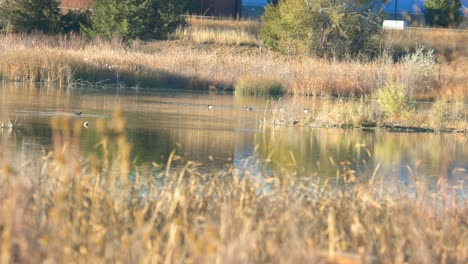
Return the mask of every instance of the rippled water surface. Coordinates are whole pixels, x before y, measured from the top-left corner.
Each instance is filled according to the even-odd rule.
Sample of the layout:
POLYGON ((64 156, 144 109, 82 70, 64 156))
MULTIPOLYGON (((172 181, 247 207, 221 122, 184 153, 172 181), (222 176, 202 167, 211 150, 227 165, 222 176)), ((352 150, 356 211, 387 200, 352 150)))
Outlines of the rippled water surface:
MULTIPOLYGON (((126 133, 132 145, 132 154, 136 164, 165 163, 170 153, 175 150, 183 159, 200 162, 205 169, 221 168, 227 165, 242 167, 247 166, 253 170, 277 177, 317 177, 336 182, 340 173, 352 170, 359 177, 369 177, 378 167, 377 174, 397 184, 411 185, 415 178, 424 178, 431 186, 442 180, 461 187, 462 195, 466 197, 468 190, 463 184, 468 177, 468 141, 466 136, 457 134, 410 133, 364 132, 359 130, 323 129, 304 127, 291 127, 276 129, 261 129, 259 120, 265 117, 269 100, 263 98, 239 97, 228 94, 201 92, 185 92, 169 90, 147 91, 100 90, 84 89, 64 90, 34 86, 28 87, 11 84, 0 84, 0 121, 17 120, 23 124, 17 129, 3 128, 0 132, 2 153, 5 158, 23 161, 42 154, 52 148, 51 120, 55 115, 90 123, 89 127, 83 130, 75 144, 70 144, 69 148, 77 148, 84 156, 96 153, 99 136, 96 130, 96 121, 100 119, 111 120, 114 109, 120 108, 126 123, 126 133), (252 107, 252 111, 246 111, 246 107, 252 107), (82 112, 80 118, 74 112, 82 112)), ((312 98, 282 98, 283 103, 291 106, 289 110, 301 115, 301 109, 316 103, 312 98)))

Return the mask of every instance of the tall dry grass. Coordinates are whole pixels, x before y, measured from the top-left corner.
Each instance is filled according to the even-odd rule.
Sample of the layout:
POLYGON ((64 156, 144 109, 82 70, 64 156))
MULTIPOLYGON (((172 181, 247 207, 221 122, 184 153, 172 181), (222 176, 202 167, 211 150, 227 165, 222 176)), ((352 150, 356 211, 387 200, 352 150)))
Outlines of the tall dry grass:
POLYGON ((89 43, 78 37, 50 37, 35 35, 2 35, 0 41, 0 77, 6 80, 55 82, 69 84, 80 83, 121 84, 129 86, 154 87, 166 87, 190 89, 202 89, 215 88, 221 90, 232 90, 238 81, 249 76, 267 77, 274 75, 288 94, 303 95, 327 95, 342 96, 369 95, 390 82, 403 83, 414 97, 434 98, 443 95, 466 98, 468 96, 466 87, 468 66, 468 61, 461 60, 451 64, 436 63, 429 72, 423 73, 419 63, 410 60, 394 63, 390 55, 384 55, 377 61, 337 61, 323 60, 305 57, 289 57, 265 50, 261 47, 201 45, 179 40, 144 43, 136 42, 130 47, 122 45, 118 40, 108 43, 101 41, 89 43), (420 87, 419 83, 424 83, 424 87, 420 87))
POLYGON ((189 41, 199 44, 210 44, 233 45, 246 45, 259 46, 259 36, 260 24, 258 21, 250 20, 241 20, 229 18, 218 19, 213 17, 191 16, 186 17, 187 24, 178 28, 172 37, 178 39, 189 41))
POLYGON ((76 147, 72 154, 67 146, 79 142, 80 126, 67 119, 55 119, 52 124, 54 148, 49 152, 22 160, 11 160, 6 149, 1 149, 0 192, 0 255, 2 263, 20 262, 33 263, 51 262, 98 263, 120 262, 143 263, 202 262, 231 263, 247 262, 290 263, 302 262, 325 263, 432 263, 436 262, 465 263, 467 256, 466 201, 459 196, 461 186, 449 186, 442 180, 430 191, 421 177, 414 175, 409 187, 379 176, 379 166, 369 178, 359 175, 344 164, 333 177, 339 177, 342 187, 333 186, 314 177, 299 178, 286 174, 273 177, 256 172, 228 167, 224 170, 203 173, 193 161, 178 169, 171 169, 171 163, 178 156, 173 152, 164 168, 131 168, 129 148, 123 128, 125 123, 117 111, 112 122, 101 122, 98 129, 102 139, 97 157, 83 158, 76 147))
POLYGON ((468 41, 468 30, 439 29, 435 28, 423 28, 416 27, 412 28, 407 28, 403 30, 385 30, 384 32, 385 42, 394 48, 395 52, 409 52, 416 49, 419 46, 424 46, 435 50, 439 60, 441 61, 448 62, 458 61, 462 59, 465 60, 468 56, 468 48, 466 44, 468 41))

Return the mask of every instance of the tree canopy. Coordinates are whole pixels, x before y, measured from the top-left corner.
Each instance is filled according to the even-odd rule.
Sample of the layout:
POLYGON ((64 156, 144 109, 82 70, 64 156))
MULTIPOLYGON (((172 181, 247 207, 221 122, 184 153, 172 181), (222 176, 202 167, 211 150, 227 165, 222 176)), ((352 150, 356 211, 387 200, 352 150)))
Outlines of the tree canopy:
POLYGON ((169 32, 172 32, 179 25, 185 21, 180 15, 188 9, 188 0, 94 0, 93 7, 94 11, 91 17, 92 22, 92 26, 87 28, 86 31, 89 36, 93 36, 100 35, 111 39, 115 34, 125 41, 135 39, 140 39, 145 40, 166 38, 169 32))
POLYGON ((423 8, 424 13, 427 24, 431 26, 450 27, 456 27, 462 22, 463 16, 461 9, 462 8, 462 4, 460 0, 425 0, 423 8))
POLYGON ((283 0, 275 4, 268 4, 265 9, 265 13, 262 18, 263 24, 261 35, 265 45, 273 49, 289 54, 307 54, 322 57, 344 58, 349 56, 353 57, 361 55, 372 56, 378 51, 378 36, 381 31, 381 24, 383 16, 382 9, 384 1, 380 0, 343 0, 339 1, 321 0, 283 0))

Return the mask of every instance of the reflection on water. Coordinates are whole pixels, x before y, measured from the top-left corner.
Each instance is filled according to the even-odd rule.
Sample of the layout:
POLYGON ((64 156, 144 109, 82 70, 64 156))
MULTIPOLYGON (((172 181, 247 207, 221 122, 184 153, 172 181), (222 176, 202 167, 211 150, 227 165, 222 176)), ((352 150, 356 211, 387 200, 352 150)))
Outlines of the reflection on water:
MULTIPOLYGON (((41 155, 43 148, 50 149, 52 145, 52 131, 49 123, 53 116, 63 116, 89 123, 89 129, 84 129, 77 140, 81 152, 87 155, 95 152, 99 137, 95 129, 96 119, 110 120, 114 108, 120 108, 126 121, 127 135, 132 144, 133 155, 138 165, 151 162, 164 163, 173 149, 186 160, 197 161, 211 167, 222 167, 227 163, 242 167, 245 159, 254 155, 266 161, 261 169, 279 176, 286 173, 300 177, 314 176, 335 179, 336 175, 347 170, 353 170, 361 177, 368 177, 380 163, 379 174, 409 185, 416 174, 424 177, 430 182, 434 183, 443 178, 453 184, 458 184, 468 176, 468 154, 467 139, 465 135, 367 132, 357 130, 317 129, 297 127, 263 130, 258 128, 258 121, 265 116, 266 99, 250 97, 237 97, 227 94, 163 91, 146 92, 106 90, 98 91, 77 89, 64 91, 53 88, 5 84, 0 86, 1 120, 5 121, 17 118, 24 123, 20 129, 2 129, 0 150, 4 157, 25 159, 29 155, 41 155), (82 117, 75 116, 74 112, 83 112, 82 117), (252 107, 254 111, 244 111, 247 106, 252 107), (208 105, 212 105, 214 109, 208 109, 208 105)), ((290 103, 297 107, 297 111, 311 105, 311 98, 283 98, 286 104, 290 103)))

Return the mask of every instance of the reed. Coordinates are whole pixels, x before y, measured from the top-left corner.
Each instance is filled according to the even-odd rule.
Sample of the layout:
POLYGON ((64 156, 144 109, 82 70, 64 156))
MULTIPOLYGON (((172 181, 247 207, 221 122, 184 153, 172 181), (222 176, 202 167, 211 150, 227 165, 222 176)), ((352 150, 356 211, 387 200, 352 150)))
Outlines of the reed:
POLYGON ((462 98, 444 96, 428 108, 418 107, 417 103, 406 95, 403 86, 394 83, 390 83, 377 92, 377 101, 370 98, 322 98, 314 100, 307 104, 293 106, 285 105, 281 100, 272 101, 265 117, 261 121, 262 127, 306 126, 323 128, 328 127, 372 129, 378 129, 394 131, 431 132, 449 132, 468 133, 468 110, 464 106, 465 102, 462 98))
POLYGON ((395 52, 409 52, 416 49, 420 46, 424 46, 435 50, 437 56, 440 61, 449 62, 457 61, 468 56, 468 49, 464 43, 468 43, 468 30, 458 30, 429 28, 420 28, 416 27, 414 28, 408 28, 404 30, 385 30, 384 35, 386 43, 393 47, 395 52))
POLYGON ((413 175, 409 187, 379 175, 379 164, 371 176, 360 175, 343 163, 331 177, 340 179, 341 188, 315 177, 299 178, 286 174, 273 177, 261 173, 229 167, 220 171, 203 172, 194 161, 176 169, 171 168, 171 164, 178 156, 173 152, 164 167, 131 167, 128 143, 123 129, 125 122, 117 111, 110 123, 101 122, 98 129, 102 139, 97 157, 82 157, 76 147, 72 154, 68 146, 79 143, 80 126, 67 119, 55 119, 52 124, 54 148, 42 156, 30 156, 23 160, 12 159, 2 150, 0 177, 0 255, 2 263, 21 262, 89 262, 98 263, 121 262, 143 263, 202 262, 269 262, 280 263, 303 262, 326 263, 361 263, 365 262, 392 263, 406 262, 429 263, 435 262, 464 263, 467 257, 465 219, 468 212, 465 202, 458 197, 461 186, 449 186, 443 179, 430 190, 421 176, 413 175))
POLYGON ((273 77, 263 77, 245 76, 238 81, 235 86, 235 95, 251 95, 268 96, 279 95, 283 94, 283 90, 281 82, 273 77))
POLYGON ((413 97, 436 98, 447 93, 464 98, 468 96, 466 89, 468 64, 462 60, 449 64, 436 63, 431 66, 430 79, 420 74, 422 67, 410 60, 394 63, 389 55, 374 61, 337 61, 323 60, 305 57, 291 57, 264 50, 262 47, 218 45, 201 45, 178 40, 145 43, 135 42, 128 48, 117 40, 111 42, 97 41, 87 44, 81 38, 50 37, 35 35, 1 35, 0 40, 0 74, 5 80, 18 81, 35 81, 71 83, 79 83, 122 84, 128 86, 153 87, 168 87, 186 89, 205 89, 232 90, 242 76, 257 76, 261 79, 274 75, 281 84, 287 94, 300 95, 322 95, 345 96, 369 95, 390 82, 404 83, 408 91, 414 91, 413 97), (418 85, 424 83, 424 90, 418 85))

